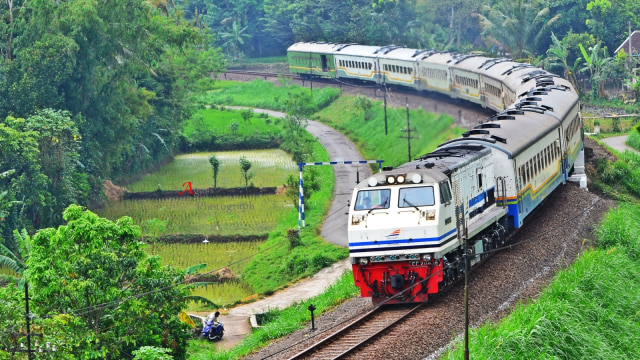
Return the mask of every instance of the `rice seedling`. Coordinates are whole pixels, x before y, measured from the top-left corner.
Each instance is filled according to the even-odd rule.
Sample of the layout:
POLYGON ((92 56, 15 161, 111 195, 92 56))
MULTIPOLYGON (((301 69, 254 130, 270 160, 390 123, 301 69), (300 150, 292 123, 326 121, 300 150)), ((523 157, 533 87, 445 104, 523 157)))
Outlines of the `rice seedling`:
POLYGON ((239 160, 244 155, 252 164, 251 171, 256 174, 252 181, 255 187, 274 187, 284 184, 288 175, 296 173, 297 166, 291 159, 290 155, 279 149, 264 150, 231 151, 219 152, 204 152, 179 155, 170 163, 163 166, 157 171, 147 175, 141 180, 126 186, 128 192, 155 191, 159 187, 163 190, 183 190, 183 182, 191 182, 194 189, 213 187, 213 172, 208 158, 215 154, 220 161, 220 167, 218 175, 218 187, 225 188, 244 186, 240 169, 239 160))
POLYGON ((165 230, 157 235, 177 234, 234 235, 251 235, 268 233, 277 226, 284 213, 291 210, 293 206, 285 195, 263 195, 257 196, 222 197, 193 197, 187 196, 178 198, 143 200, 128 200, 107 203, 104 208, 95 210, 98 215, 113 220, 126 216, 132 217, 136 225, 141 225, 143 221, 151 219, 169 220, 165 230))

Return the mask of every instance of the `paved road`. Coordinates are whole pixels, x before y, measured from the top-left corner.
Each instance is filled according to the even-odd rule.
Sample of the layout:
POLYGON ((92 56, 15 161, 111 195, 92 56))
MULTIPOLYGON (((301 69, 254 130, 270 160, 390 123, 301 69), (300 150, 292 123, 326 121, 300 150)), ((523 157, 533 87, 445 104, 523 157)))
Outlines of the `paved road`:
POLYGON ((602 142, 614 149, 622 153, 624 153, 626 150, 638 153, 638 151, 633 148, 629 146, 625 143, 628 136, 624 135, 625 136, 621 136, 609 137, 601 139, 602 142))

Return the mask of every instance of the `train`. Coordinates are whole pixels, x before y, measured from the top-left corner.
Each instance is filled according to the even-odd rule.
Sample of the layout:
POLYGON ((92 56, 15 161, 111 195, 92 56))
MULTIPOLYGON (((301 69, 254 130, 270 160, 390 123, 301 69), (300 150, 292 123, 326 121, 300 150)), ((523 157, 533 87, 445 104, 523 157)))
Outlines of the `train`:
POLYGON ((584 134, 578 94, 569 81, 542 69, 506 58, 491 58, 483 55, 415 49, 396 46, 373 46, 311 42, 293 44, 287 51, 290 71, 303 77, 369 82, 373 84, 401 86, 419 91, 435 92, 474 103, 492 110, 496 113, 457 138, 442 143, 433 151, 395 168, 387 167, 358 183, 354 188, 348 211, 348 244, 355 285, 359 287, 362 297, 371 297, 374 304, 427 302, 431 295, 439 293, 465 273, 465 256, 473 267, 510 238, 555 189, 569 181, 575 181, 586 188, 587 180, 584 170, 584 134))

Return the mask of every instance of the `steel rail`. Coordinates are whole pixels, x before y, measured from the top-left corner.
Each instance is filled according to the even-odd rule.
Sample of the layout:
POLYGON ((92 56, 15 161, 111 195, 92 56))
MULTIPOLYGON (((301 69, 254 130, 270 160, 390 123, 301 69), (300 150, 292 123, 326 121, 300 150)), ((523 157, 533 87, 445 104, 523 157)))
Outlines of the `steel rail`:
POLYGON ((339 359, 344 357, 359 348, 364 344, 395 325, 419 309, 424 304, 419 304, 411 308, 400 310, 396 308, 394 309, 385 309, 381 310, 381 307, 377 307, 350 323, 333 334, 290 358, 288 360, 295 360, 308 358, 319 359, 339 359), (375 324, 376 321, 380 321, 383 316, 389 317, 384 324, 375 324), (368 323, 374 323, 373 325, 369 324, 369 329, 374 328, 372 332, 364 332, 368 323))

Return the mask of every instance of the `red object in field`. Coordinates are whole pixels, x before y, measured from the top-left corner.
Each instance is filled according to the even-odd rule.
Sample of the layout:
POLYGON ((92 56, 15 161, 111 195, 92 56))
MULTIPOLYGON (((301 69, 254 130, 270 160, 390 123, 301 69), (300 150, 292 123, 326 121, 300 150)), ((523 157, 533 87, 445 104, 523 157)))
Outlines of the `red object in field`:
POLYGON ((353 264, 352 268, 354 276, 355 285, 360 288, 362 297, 371 297, 374 304, 385 302, 385 304, 408 303, 426 302, 429 294, 438 293, 439 285, 443 278, 442 270, 443 265, 426 264, 418 261, 405 261, 403 262, 387 262, 370 264, 363 266, 359 264, 353 264))

